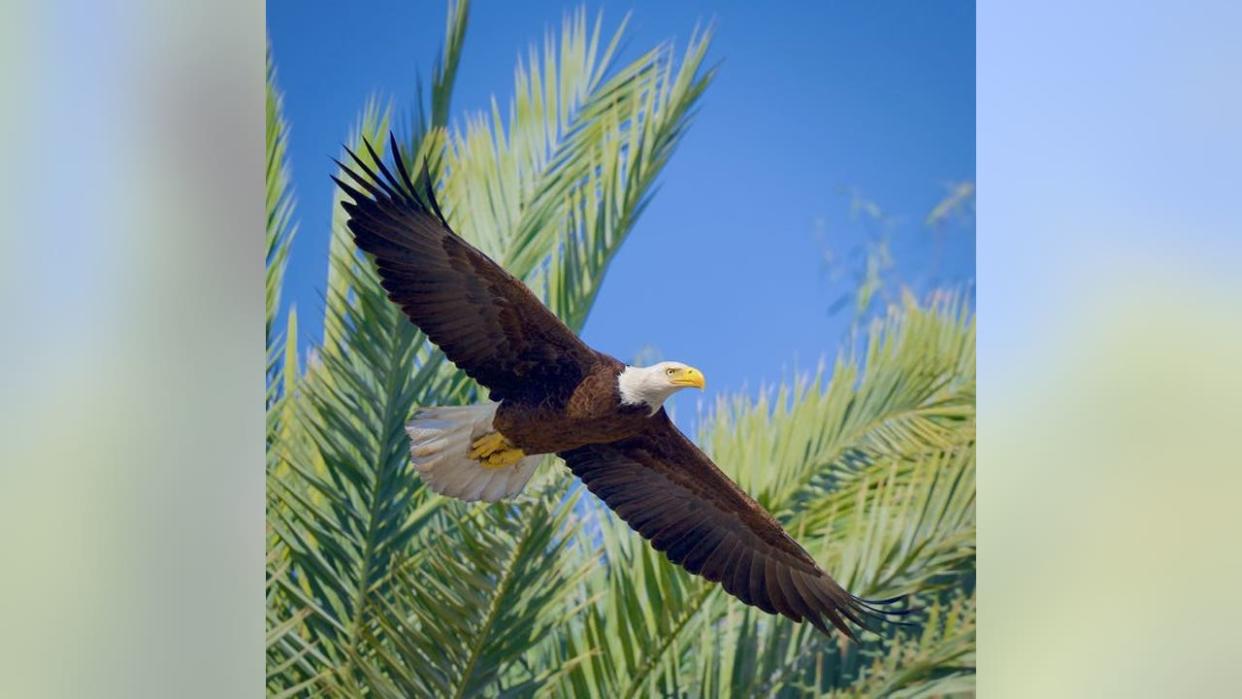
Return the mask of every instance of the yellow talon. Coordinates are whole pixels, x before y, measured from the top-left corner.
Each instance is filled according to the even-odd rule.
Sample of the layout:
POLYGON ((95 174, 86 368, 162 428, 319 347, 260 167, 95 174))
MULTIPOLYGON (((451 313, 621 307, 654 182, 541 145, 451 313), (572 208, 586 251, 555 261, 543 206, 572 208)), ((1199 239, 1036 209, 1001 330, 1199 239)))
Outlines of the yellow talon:
POLYGON ((468 455, 472 459, 479 461, 482 466, 489 468, 504 468, 515 464, 525 456, 524 452, 512 444, 500 432, 491 432, 479 438, 472 444, 468 455))
POLYGON ((479 438, 472 443, 468 456, 473 459, 480 460, 495 452, 513 447, 504 436, 498 432, 491 432, 479 438))
POLYGON ((511 466, 519 462, 525 455, 521 449, 514 448, 510 448, 490 454, 482 465, 488 468, 503 468, 511 466))

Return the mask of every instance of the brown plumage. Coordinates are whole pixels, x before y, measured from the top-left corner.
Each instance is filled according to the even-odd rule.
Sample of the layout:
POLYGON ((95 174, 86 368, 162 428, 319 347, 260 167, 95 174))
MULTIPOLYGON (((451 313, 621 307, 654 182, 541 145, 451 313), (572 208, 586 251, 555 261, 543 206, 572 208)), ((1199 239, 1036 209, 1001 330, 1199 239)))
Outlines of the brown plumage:
POLYGON ((809 621, 827 634, 830 624, 854 639, 853 624, 868 628, 891 612, 847 593, 787 534, 776 519, 726 477, 669 419, 660 404, 677 386, 702 386, 702 376, 690 367, 669 366, 667 392, 636 402, 649 388, 632 380, 658 381, 653 368, 633 368, 584 344, 519 281, 452 231, 436 203, 426 167, 415 185, 400 157, 395 157, 396 177, 367 144, 378 174, 351 152, 358 171, 341 165, 353 183, 335 180, 352 200, 343 203, 358 247, 373 256, 387 295, 456 365, 490 391, 496 407, 433 409, 410 425, 415 463, 436 490, 468 499, 496 499, 519 491, 533 466, 487 461, 487 453, 522 457, 555 452, 595 495, 674 563, 722 586, 732 595, 767 612, 809 621), (446 410, 475 410, 467 418, 447 416, 446 410), (467 462, 463 444, 474 444, 467 462))

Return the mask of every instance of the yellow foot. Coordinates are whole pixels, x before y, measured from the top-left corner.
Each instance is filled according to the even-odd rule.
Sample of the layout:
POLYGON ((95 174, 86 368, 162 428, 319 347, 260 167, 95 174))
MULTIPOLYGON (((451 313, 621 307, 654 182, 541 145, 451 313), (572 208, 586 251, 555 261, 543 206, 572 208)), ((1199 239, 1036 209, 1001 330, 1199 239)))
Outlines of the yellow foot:
POLYGON ((521 449, 513 448, 492 453, 485 460, 481 462, 481 465, 487 468, 503 468, 511 466, 517 463, 526 455, 521 449))
POLYGON ((513 446, 500 432, 490 432, 480 437, 472 443, 468 456, 472 459, 481 459, 495 452, 513 448, 513 446))
POLYGON ((517 448, 498 432, 491 432, 481 437, 471 444, 471 448, 468 454, 470 458, 479 461, 482 466, 489 468, 503 468, 515 464, 525 456, 524 452, 517 448))

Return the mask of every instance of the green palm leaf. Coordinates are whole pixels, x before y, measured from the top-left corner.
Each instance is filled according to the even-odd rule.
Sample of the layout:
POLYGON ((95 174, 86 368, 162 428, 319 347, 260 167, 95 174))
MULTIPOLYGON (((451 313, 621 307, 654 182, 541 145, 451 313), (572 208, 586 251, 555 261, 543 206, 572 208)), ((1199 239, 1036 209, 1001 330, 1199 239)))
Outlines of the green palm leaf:
POLYGON ((921 632, 914 634, 900 633, 885 650, 872 656, 857 681, 846 688, 829 694, 833 697, 871 697, 880 696, 908 699, 970 695, 974 695, 976 603, 974 593, 955 595, 942 602, 938 601, 929 608, 921 632))
MULTIPOLYGON (((266 228, 265 233, 265 328, 267 363, 267 400, 270 405, 278 397, 280 386, 275 375, 280 360, 282 338, 275 335, 273 325, 280 306, 281 291, 290 248, 296 231, 293 221, 295 202, 292 193, 287 155, 288 127, 282 115, 282 96, 276 84, 276 73, 269 44, 267 48, 265 89, 266 97, 265 140, 266 144, 265 193, 266 228)), ((286 334, 282 341, 289 342, 290 336, 286 334)))
POLYGON ((541 685, 548 678, 525 663, 525 655, 553 630, 566 623, 573 610, 567 599, 591 565, 591 560, 567 556, 579 526, 571 516, 575 498, 565 497, 565 487, 545 489, 535 501, 514 505, 453 509, 458 520, 453 531, 424 545, 411 559, 393 568, 393 594, 386 596, 384 614, 370 645, 384 674, 376 673, 371 683, 394 695, 473 696, 491 686, 503 693, 541 685))

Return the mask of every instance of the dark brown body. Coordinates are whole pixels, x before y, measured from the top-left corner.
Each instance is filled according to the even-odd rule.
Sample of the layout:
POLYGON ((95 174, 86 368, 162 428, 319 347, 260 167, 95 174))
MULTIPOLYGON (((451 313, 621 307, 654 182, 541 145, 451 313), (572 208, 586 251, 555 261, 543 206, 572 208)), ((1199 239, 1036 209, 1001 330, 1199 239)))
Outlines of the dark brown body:
POLYGON ((601 354, 600 359, 583 379, 565 395, 544 396, 537 404, 532 398, 516 397, 503 400, 500 404, 492 426, 512 443, 527 454, 559 453, 586 445, 610 443, 636 435, 651 422, 650 409, 647 405, 622 405, 618 388, 618 376, 625 368, 623 363, 601 354))

